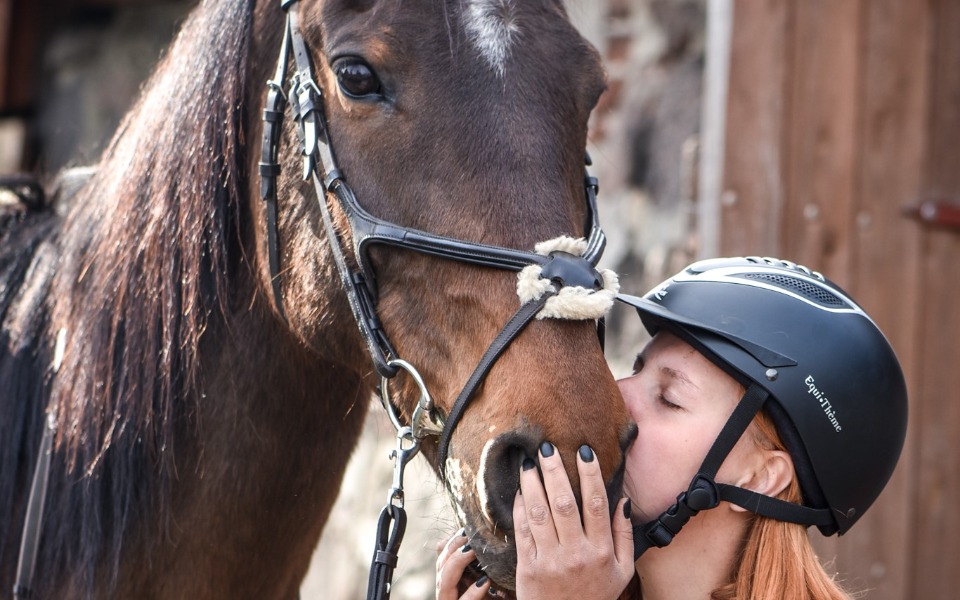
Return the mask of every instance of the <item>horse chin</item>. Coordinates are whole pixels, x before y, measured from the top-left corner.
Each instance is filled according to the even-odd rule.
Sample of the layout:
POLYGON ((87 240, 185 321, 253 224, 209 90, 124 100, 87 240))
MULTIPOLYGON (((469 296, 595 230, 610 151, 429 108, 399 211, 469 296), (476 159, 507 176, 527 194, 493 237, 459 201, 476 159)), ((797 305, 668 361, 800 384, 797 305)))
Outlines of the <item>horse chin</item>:
POLYGON ((476 553, 482 572, 490 578, 497 588, 514 590, 516 583, 516 567, 517 559, 516 548, 513 542, 512 536, 501 532, 480 514, 474 519, 468 521, 465 527, 466 533, 476 553))
MULTIPOLYGON (((498 540, 493 540, 489 543, 481 542, 477 553, 483 574, 487 575, 497 589, 516 590, 516 564, 517 560, 516 549, 512 542, 506 544, 502 538, 498 540)), ((480 536, 472 536, 473 539, 480 536)))

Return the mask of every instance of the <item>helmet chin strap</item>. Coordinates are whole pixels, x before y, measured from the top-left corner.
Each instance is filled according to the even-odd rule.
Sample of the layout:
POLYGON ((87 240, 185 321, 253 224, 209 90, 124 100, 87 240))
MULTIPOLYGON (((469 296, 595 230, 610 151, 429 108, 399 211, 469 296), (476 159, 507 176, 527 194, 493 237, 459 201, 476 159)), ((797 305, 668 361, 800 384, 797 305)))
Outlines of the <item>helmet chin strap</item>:
POLYGON ((777 499, 735 486, 716 482, 715 477, 722 463, 769 397, 768 392, 755 383, 751 383, 710 449, 699 470, 687 489, 678 496, 676 502, 656 519, 633 528, 635 561, 649 548, 667 546, 686 523, 701 511, 717 507, 721 501, 730 502, 757 514, 784 521, 807 525, 829 525, 835 523, 830 509, 816 509, 777 499))
POLYGON ((650 547, 664 547, 671 543, 674 537, 689 520, 701 511, 713 508, 719 505, 721 498, 719 487, 715 480, 716 474, 724 460, 769 396, 764 389, 754 383, 749 387, 720 432, 687 490, 681 493, 674 504, 653 521, 634 527, 634 539, 635 559, 640 557, 650 547))

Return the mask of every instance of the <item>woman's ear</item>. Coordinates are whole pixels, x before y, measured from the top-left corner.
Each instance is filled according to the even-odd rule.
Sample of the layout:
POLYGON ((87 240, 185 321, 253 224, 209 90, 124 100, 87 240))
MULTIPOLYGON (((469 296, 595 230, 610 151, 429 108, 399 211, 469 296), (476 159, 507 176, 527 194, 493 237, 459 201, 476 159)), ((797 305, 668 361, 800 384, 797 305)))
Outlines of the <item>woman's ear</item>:
MULTIPOLYGON (((734 485, 770 497, 775 497, 788 487, 795 476, 794 467, 790 455, 784 451, 763 449, 762 454, 762 459, 752 471, 746 474, 734 485)), ((744 508, 731 504, 732 509, 739 512, 746 512, 744 508)))

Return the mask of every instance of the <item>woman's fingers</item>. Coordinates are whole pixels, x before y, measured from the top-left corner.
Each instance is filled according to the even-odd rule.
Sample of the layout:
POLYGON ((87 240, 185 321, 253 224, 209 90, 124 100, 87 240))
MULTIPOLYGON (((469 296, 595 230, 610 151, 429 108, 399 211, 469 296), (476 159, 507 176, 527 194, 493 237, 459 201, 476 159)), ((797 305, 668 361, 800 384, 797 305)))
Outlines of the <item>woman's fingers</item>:
POLYGON ((482 576, 475 584, 470 586, 458 600, 479 600, 483 598, 487 598, 491 584, 487 576, 482 576))
POLYGON ((517 549, 517 595, 521 598, 615 598, 620 594, 634 573, 632 539, 629 519, 624 516, 623 504, 619 504, 611 527, 609 504, 598 462, 591 449, 585 446, 579 449, 576 460, 583 500, 583 522, 560 456, 553 446, 545 442, 540 448, 540 465, 544 479, 541 486, 533 461, 525 458, 520 477, 522 493, 515 501, 514 518, 517 549))
POLYGON ((593 544, 598 546, 610 543, 611 535, 611 526, 609 504, 599 463, 590 447, 585 445, 578 450, 577 459, 580 482, 583 511, 583 528, 587 538, 593 544))
POLYGON ((456 551, 463 547, 467 543, 468 539, 463 528, 461 529, 448 540, 438 548, 438 557, 436 563, 436 567, 438 572, 449 557, 456 551))
POLYGON ((540 447, 540 463, 551 512, 559 543, 563 546, 568 546, 583 539, 584 531, 577 503, 559 453, 553 445, 548 442, 543 442, 540 447))
POLYGON ((631 502, 629 498, 623 498, 618 504, 616 511, 613 516, 612 531, 615 554, 618 563, 631 566, 628 572, 632 574, 634 561, 634 546, 633 531, 631 517, 631 502))
POLYGON ((467 543, 468 539, 461 530, 451 538, 441 551, 438 557, 436 565, 436 600, 458 600, 458 584, 463 576, 465 568, 476 558, 474 550, 467 543))
POLYGON ((528 457, 522 461, 520 477, 520 485, 525 515, 525 520, 534 544, 538 550, 542 547, 550 545, 557 545, 558 539, 547 495, 541 482, 536 467, 536 463, 528 457))
POLYGON ((531 530, 527 516, 526 507, 523 496, 518 490, 514 504, 513 513, 515 540, 517 550, 518 568, 535 560, 537 553, 536 543, 531 530))

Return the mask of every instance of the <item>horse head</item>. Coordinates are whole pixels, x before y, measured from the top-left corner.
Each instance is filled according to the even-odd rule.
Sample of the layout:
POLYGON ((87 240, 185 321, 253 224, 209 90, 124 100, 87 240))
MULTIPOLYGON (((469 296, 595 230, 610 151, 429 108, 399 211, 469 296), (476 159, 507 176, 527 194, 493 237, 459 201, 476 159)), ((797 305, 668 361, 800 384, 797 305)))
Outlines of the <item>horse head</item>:
MULTIPOLYGON (((590 214, 584 186, 584 160, 588 117, 606 83, 597 53, 570 24, 560 0, 403 0, 301 0, 296 8, 299 32, 309 53, 326 123, 326 136, 344 179, 365 211, 390 224, 473 243, 531 251, 537 243, 563 235, 582 237, 590 214)), ((613 503, 619 496, 624 452, 634 431, 603 357, 593 320, 533 320, 494 364, 452 432, 444 465, 433 440, 424 441, 424 451, 443 475, 449 495, 486 572, 501 586, 512 586, 516 553, 512 540, 512 510, 522 458, 536 457, 539 444, 548 440, 558 448, 577 491, 575 452, 588 443, 599 457, 613 503)), ((458 395, 488 347, 519 306, 516 275, 383 244, 370 244, 368 257, 349 250, 356 230, 331 191, 319 200, 327 203, 351 267, 369 267, 367 285, 394 351, 421 373, 441 419, 448 416, 458 395)), ((365 379, 369 389, 378 382, 339 282, 314 185, 301 177, 304 171, 296 128, 289 118, 279 138, 280 175, 277 181, 279 272, 273 274, 268 256, 270 219, 263 205, 252 205, 254 253, 262 294, 269 298, 277 282, 275 317, 287 323, 292 336, 339 367, 365 379)), ((281 46, 284 26, 278 1, 257 6, 253 55, 275 54, 281 46)), ((392 384, 403 419, 409 419, 421 393, 412 378, 401 375, 392 384)), ((273 76, 267 64, 255 76, 266 80, 273 76)))

